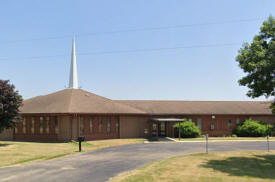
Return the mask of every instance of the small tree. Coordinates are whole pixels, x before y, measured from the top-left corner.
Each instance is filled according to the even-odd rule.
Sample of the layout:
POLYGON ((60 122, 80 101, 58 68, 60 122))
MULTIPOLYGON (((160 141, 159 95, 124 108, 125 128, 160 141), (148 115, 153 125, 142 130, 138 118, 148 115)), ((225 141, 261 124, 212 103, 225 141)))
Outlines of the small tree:
POLYGON ((10 84, 8 80, 0 80, 0 132, 4 130, 5 129, 14 128, 16 124, 16 122, 19 118, 19 108, 22 104, 22 98, 19 94, 18 91, 15 91, 15 86, 11 84, 10 84))
POLYGON ((181 123, 177 123, 172 126, 178 130, 179 129, 180 129, 181 137, 187 138, 191 138, 198 137, 202 134, 201 133, 199 129, 192 121, 193 120, 185 120, 185 121, 181 123))

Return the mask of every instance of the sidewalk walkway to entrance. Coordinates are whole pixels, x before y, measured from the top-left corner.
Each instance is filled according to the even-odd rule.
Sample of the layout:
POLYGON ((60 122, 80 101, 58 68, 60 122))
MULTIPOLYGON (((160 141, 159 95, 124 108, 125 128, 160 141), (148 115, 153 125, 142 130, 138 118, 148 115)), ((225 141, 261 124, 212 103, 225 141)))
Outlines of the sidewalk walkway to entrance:
POLYGON ((154 137, 152 140, 148 139, 150 140, 143 142, 146 143, 163 143, 170 142, 168 143, 173 142, 177 142, 175 140, 169 137, 154 137))

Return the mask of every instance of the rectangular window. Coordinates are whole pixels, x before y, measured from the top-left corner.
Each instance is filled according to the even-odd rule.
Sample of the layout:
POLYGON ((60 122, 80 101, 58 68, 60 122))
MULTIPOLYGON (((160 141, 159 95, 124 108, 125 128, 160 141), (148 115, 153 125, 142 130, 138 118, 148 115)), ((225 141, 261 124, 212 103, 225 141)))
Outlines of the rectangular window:
POLYGON ((54 125, 55 123, 55 134, 58 134, 59 132, 59 125, 58 116, 55 116, 54 125))
POLYGON ((50 117, 46 117, 46 133, 49 134, 50 122, 50 117))
POLYGON ((23 120, 22 124, 23 126, 22 125, 23 134, 26 134, 26 117, 24 117, 23 120))
POLYGON ((202 119, 201 118, 197 118, 197 125, 200 130, 202 129, 202 119))
POLYGON ((90 133, 93 133, 93 117, 90 117, 90 133))
POLYGON ((116 121, 115 128, 117 134, 119 131, 119 117, 116 117, 116 121))
POLYGON ((31 133, 34 134, 34 124, 35 120, 33 116, 31 119, 31 133))
POLYGON ((40 134, 43 134, 43 126, 44 118, 42 117, 40 117, 39 123, 39 127, 40 129, 39 130, 40 134))
POLYGON ((240 123, 240 119, 238 117, 236 120, 236 125, 239 125, 240 123))
POLYGON ((84 117, 80 117, 80 134, 83 135, 84 133, 84 117))
POLYGON ((14 129, 14 133, 17 134, 18 132, 18 125, 16 125, 14 129))
POLYGON ((157 135, 157 124, 156 123, 152 123, 152 135, 157 135))
POLYGON ((102 131, 102 117, 97 118, 99 119, 99 123, 98 130, 100 134, 102 131))
POLYGON ((232 119, 228 119, 227 125, 229 130, 232 130, 232 119))
POLYGON ((111 118, 109 117, 107 117, 107 133, 110 133, 111 129, 111 118))
POLYGON ((215 125, 213 124, 211 124, 210 129, 213 130, 215 129, 215 125))

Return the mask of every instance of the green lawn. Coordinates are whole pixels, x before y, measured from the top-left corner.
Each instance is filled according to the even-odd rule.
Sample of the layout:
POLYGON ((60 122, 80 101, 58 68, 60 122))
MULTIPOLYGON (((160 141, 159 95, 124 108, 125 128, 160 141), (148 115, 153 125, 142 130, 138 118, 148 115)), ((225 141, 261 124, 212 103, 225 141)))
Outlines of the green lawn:
POLYGON ((185 156, 179 156, 155 162, 136 170, 118 175, 118 176, 110 180, 110 182, 150 182, 154 181, 163 182, 275 182, 275 151, 268 152, 259 151, 255 152, 227 152, 204 154, 196 154, 185 156))
MULTIPOLYGON (((0 167, 10 165, 41 159, 46 160, 55 158, 70 154, 77 153, 78 151, 78 142, 60 143, 53 143, 31 142, 27 142, 5 141, 0 141, 0 167)), ((114 146, 129 144, 142 143, 146 140, 144 139, 110 139, 106 140, 100 140, 90 141, 82 143, 82 148, 83 152, 88 151, 114 146)))

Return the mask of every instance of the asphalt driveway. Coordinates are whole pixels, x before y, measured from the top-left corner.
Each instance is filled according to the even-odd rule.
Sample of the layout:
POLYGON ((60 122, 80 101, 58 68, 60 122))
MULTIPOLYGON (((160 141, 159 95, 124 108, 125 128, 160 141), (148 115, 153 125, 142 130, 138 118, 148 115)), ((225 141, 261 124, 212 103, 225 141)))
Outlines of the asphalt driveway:
MULTIPOLYGON (((182 154, 200 153, 205 152, 205 143, 201 142, 196 142, 180 143, 170 142, 168 143, 159 143, 137 144, 128 145, 116 147, 107 148, 91 152, 73 155, 48 161, 40 161, 8 167, 0 168, 0 182, 19 182, 78 182, 102 182, 106 181, 110 178, 115 176, 119 173, 134 169, 142 166, 150 162, 169 157, 182 154)), ((214 151, 254 150, 266 150, 266 142, 235 142, 213 142, 209 144, 209 152, 214 151)), ((275 142, 270 142, 270 149, 275 151, 275 142)))

